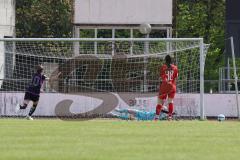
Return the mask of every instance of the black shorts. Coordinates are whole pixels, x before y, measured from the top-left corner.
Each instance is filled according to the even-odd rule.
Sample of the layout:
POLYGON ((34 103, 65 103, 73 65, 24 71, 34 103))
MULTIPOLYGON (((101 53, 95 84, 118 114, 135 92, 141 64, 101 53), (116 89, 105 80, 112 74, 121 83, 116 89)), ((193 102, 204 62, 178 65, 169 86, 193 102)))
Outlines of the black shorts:
POLYGON ((27 92, 26 91, 24 98, 24 100, 30 100, 34 102, 40 101, 39 100, 39 95, 35 95, 31 93, 27 92))

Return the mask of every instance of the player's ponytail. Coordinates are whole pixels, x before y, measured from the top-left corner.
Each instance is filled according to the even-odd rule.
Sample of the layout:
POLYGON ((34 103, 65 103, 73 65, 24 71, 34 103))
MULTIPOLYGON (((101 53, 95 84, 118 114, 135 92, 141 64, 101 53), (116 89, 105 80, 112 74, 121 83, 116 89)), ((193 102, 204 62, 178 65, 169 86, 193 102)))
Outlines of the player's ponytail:
POLYGON ((165 61, 168 67, 171 67, 172 60, 170 56, 171 55, 167 55, 165 58, 165 61))
POLYGON ((41 65, 37 65, 36 68, 37 73, 41 73, 43 70, 43 66, 41 65))

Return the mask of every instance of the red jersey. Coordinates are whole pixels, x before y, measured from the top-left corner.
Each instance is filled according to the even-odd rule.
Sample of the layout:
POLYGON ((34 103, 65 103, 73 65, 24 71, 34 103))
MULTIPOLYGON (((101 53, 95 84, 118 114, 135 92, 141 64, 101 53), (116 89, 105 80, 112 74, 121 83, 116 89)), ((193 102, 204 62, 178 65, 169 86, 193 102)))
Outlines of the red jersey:
POLYGON ((178 70, 177 66, 176 66, 172 64, 171 64, 169 68, 165 63, 161 68, 160 71, 160 76, 163 83, 165 82, 169 82, 173 84, 174 85, 176 85, 176 80, 178 76, 178 70))
POLYGON ((176 91, 176 80, 178 76, 178 69, 176 65, 171 64, 169 68, 165 63, 161 68, 160 71, 160 75, 162 82, 160 86, 159 93, 159 98, 162 99, 166 99, 168 95, 169 98, 174 98, 176 91))

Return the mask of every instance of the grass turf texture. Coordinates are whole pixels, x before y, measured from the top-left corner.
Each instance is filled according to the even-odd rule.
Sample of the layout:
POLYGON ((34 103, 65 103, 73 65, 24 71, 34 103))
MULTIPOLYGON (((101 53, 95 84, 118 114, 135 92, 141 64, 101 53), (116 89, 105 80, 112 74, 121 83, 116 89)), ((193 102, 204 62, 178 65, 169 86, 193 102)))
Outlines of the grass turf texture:
POLYGON ((68 159, 105 160, 112 159, 117 160, 119 159, 124 160, 133 159, 140 160, 144 159, 152 160, 156 159, 173 160, 225 160, 235 160, 240 158, 240 123, 237 121, 226 121, 222 122, 212 121, 177 121, 147 122, 127 121, 105 120, 75 121, 47 120, 38 120, 30 121, 18 119, 0 119, 0 159, 34 159, 55 160, 68 159))

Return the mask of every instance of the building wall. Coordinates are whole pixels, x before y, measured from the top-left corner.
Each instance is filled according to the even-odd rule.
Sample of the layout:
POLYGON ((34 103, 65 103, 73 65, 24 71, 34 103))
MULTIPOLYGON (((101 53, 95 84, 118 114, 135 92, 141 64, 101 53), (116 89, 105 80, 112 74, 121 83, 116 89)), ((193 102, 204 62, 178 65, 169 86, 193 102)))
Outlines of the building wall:
MULTIPOLYGON (((225 33, 226 41, 225 39, 226 53, 226 57, 232 57, 231 44, 229 38, 232 37, 233 37, 234 43, 234 48, 236 57, 240 58, 240 16, 239 11, 240 1, 238 0, 226 0, 226 24, 225 33)), ((227 62, 227 59, 226 60, 227 62)))
MULTIPOLYGON (((9 37, 15 37, 15 0, 0 0, 0 34, 0 38, 9 37)), ((4 64, 5 59, 4 54, 4 47, 3 42, 0 41, 0 79, 3 79, 4 77, 4 64)), ((2 83, 2 81, 0 81, 0 86, 2 83)))
POLYGON ((0 32, 0 37, 9 36, 14 36, 15 34, 15 0, 0 0, 0 32))
POLYGON ((74 14, 73 23, 76 24, 124 24, 122 25, 131 24, 140 24, 144 23, 157 24, 172 24, 172 0, 74 0, 74 14))

